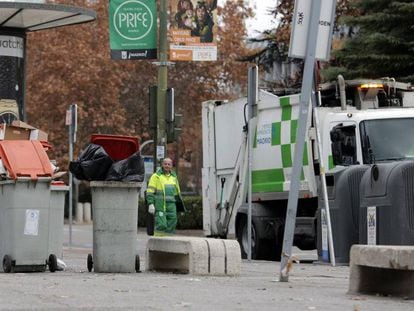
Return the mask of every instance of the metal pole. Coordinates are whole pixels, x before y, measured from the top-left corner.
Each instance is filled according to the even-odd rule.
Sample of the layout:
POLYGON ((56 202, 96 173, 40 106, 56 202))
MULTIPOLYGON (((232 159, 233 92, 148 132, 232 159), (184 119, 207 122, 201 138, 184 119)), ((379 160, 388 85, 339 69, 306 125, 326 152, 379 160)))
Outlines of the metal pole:
POLYGON ((159 60, 158 69, 157 92, 157 127, 156 134, 154 138, 155 143, 154 146, 154 168, 157 167, 158 160, 165 158, 166 152, 166 127, 165 123, 166 105, 167 79, 167 68, 168 64, 167 49, 167 20, 168 0, 160 0, 160 16, 159 39, 159 60))
POLYGON ((299 122, 296 137, 297 139, 295 149, 288 202, 286 217, 280 272, 280 276, 279 280, 282 282, 287 282, 289 277, 289 262, 291 259, 297 208, 300 184, 300 178, 302 166, 307 121, 308 117, 309 106, 312 90, 312 86, 316 49, 317 43, 318 29, 321 7, 321 0, 312 0, 312 6, 310 24, 307 42, 307 50, 306 54, 299 110, 299 122))
POLYGON ((322 184, 322 190, 324 201, 324 206, 325 210, 328 229, 328 237, 329 249, 331 265, 334 266, 336 265, 335 258, 335 254, 333 242, 332 228, 331 223, 329 203, 328 198, 326 180, 325 169, 322 150, 322 143, 320 135, 319 124, 319 118, 317 109, 315 106, 314 110, 314 114, 316 131, 318 148, 319 156, 320 172, 320 176, 322 184))
POLYGON ((248 247, 247 254, 247 258, 250 262, 251 258, 251 245, 252 216, 252 164, 253 142, 253 138, 254 128, 253 124, 256 123, 251 121, 257 115, 256 107, 257 103, 258 81, 258 66, 254 66, 249 68, 248 75, 248 138, 248 207, 247 230, 248 247))
POLYGON ((146 141, 140 145, 140 151, 142 154, 142 150, 143 150, 145 146, 151 143, 153 143, 153 140, 148 140, 146 141))
MULTIPOLYGON (((26 76, 27 68, 27 37, 25 33, 23 40, 24 40, 24 45, 23 68, 23 77, 21 82, 20 88, 22 88, 22 98, 21 102, 22 104, 22 111, 21 109, 22 116, 21 116, 23 121, 26 122, 27 122, 27 118, 25 102, 26 88, 26 80, 27 74, 26 76)), ((16 101, 19 103, 19 100, 16 101)))
MULTIPOLYGON (((71 172, 69 170, 69 203, 68 207, 69 217, 69 246, 72 246, 72 225, 73 217, 72 219, 73 207, 72 199, 73 197, 73 186, 72 188, 73 181, 73 177, 71 172)), ((68 128, 69 128, 69 162, 73 161, 73 126, 72 122, 71 122, 68 128)), ((70 110, 72 114, 72 110, 70 106, 70 110)))

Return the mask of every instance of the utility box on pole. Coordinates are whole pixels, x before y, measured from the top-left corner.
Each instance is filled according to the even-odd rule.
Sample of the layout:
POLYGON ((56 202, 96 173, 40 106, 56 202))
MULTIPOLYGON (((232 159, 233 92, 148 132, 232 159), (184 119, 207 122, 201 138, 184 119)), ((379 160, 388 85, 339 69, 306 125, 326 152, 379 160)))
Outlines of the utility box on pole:
MULTIPOLYGON (((305 58, 307 50, 307 39, 310 34, 311 8, 313 1, 305 0, 296 0, 295 3, 289 51, 289 57, 296 58, 305 58)), ((317 33, 317 41, 316 45, 315 58, 319 60, 329 61, 330 55, 336 4, 336 0, 321 0, 321 7, 317 33)))

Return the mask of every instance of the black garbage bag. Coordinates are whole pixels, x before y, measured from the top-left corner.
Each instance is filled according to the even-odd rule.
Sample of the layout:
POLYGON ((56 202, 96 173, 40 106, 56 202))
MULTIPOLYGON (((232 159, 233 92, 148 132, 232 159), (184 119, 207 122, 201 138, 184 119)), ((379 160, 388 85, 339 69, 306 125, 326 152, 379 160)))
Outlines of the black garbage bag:
POLYGON ((139 152, 137 152, 132 155, 126 159, 118 161, 113 163, 108 172, 106 179, 108 181, 128 181, 143 182, 145 173, 144 161, 139 152))
POLYGON ((77 160, 70 162, 69 169, 70 171, 77 179, 82 180, 92 181, 101 180, 105 180, 109 169, 114 161, 110 157, 106 152, 102 146, 94 144, 89 144, 82 152, 77 160))

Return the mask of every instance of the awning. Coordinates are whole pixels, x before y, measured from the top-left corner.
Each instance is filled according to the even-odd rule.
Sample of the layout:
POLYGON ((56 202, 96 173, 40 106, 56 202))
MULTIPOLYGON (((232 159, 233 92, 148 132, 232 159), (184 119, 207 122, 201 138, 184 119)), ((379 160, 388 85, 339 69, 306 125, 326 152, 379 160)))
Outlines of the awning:
POLYGON ((51 4, 24 2, 10 2, 0 1, 0 28, 7 28, 22 29, 28 32, 51 28, 59 27, 69 25, 84 23, 92 21, 96 19, 96 13, 94 10, 65 5, 51 4))

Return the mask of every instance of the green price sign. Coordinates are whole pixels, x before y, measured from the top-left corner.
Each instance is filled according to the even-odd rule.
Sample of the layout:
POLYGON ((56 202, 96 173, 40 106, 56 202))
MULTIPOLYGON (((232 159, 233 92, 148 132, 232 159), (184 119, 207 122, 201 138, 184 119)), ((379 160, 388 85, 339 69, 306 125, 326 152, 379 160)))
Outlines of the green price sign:
POLYGON ((157 58, 156 40, 157 36, 157 27, 156 4, 156 0, 110 0, 109 5, 109 24, 110 38, 111 58, 116 59, 153 59, 157 58))

